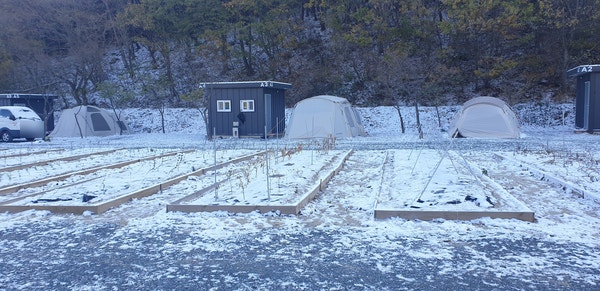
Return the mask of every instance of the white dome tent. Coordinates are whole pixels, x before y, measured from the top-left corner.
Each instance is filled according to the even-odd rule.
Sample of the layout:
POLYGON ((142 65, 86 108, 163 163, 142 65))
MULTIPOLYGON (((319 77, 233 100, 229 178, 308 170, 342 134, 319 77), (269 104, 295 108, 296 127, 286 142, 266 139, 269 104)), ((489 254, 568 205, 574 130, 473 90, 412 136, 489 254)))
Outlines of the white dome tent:
POLYGON ((78 137, 103 136, 116 135, 128 133, 127 127, 123 121, 117 119, 115 114, 106 110, 93 106, 79 106, 72 108, 63 110, 54 129, 50 134, 50 137, 78 137))
POLYGON ((291 115, 286 131, 286 137, 292 139, 315 138, 326 138, 330 137, 341 138, 366 135, 359 114, 345 98, 327 95, 321 95, 305 99, 297 103, 291 115))
POLYGON ((520 138, 520 124, 515 114, 505 102, 495 97, 478 97, 465 102, 462 108, 456 115, 450 127, 449 132, 450 137, 467 137, 490 138, 520 138))

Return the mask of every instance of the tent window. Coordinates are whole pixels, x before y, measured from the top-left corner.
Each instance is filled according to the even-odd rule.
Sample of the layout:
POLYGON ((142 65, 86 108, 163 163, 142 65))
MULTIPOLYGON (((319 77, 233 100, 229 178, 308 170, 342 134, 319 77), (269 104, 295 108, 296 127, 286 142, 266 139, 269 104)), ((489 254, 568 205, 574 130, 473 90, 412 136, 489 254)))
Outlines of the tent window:
POLYGON ((88 108, 87 106, 87 111, 90 112, 100 112, 100 110, 96 108, 89 106, 88 108))
POLYGON ((231 112, 231 100, 217 100, 217 112, 231 112))
MULTIPOLYGON (((111 129, 109 125, 101 113, 92 113, 90 116, 92 122, 92 126, 94 131, 110 131, 111 129)), ((89 112, 89 107, 88 110, 89 112)))
POLYGON ((254 100, 241 100, 240 103, 240 111, 245 112, 254 112, 254 100))

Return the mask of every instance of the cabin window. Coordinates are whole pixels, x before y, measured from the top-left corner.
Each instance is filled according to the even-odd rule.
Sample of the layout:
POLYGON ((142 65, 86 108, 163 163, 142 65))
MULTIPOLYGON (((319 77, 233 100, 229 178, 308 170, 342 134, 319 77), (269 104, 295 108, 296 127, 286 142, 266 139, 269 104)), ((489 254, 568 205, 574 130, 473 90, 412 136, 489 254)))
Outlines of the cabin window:
POLYGON ((240 111, 245 112, 254 112, 254 100, 241 100, 240 103, 240 111))
POLYGON ((217 100, 217 112, 231 112, 231 101, 229 100, 217 100))

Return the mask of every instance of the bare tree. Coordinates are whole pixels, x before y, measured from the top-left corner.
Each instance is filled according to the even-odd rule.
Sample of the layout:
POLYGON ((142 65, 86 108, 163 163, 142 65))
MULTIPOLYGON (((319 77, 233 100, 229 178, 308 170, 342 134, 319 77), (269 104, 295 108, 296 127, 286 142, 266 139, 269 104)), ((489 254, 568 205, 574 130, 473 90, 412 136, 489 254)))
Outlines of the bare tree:
POLYGON ((107 39, 110 35, 107 31, 106 10, 101 3, 91 0, 71 1, 67 0, 47 1, 24 0, 22 1, 6 1, 2 3, 4 11, 2 17, 7 17, 10 24, 3 33, 0 41, 8 43, 7 49, 19 63, 21 78, 26 78, 30 80, 26 86, 33 87, 39 87, 38 92, 44 84, 55 84, 54 91, 61 88, 75 98, 75 104, 90 104, 89 96, 94 90, 95 85, 102 81, 105 77, 102 66, 102 61, 106 49, 107 39))
MULTIPOLYGON (((100 84, 97 87, 100 97, 107 101, 110 107, 114 112, 118 122, 120 123, 122 122, 121 117, 120 110, 129 104, 134 98, 134 92, 127 85, 122 82, 115 82, 105 81, 100 84)), ((122 125, 120 128, 120 134, 124 133, 122 125)))
POLYGON ((400 119, 402 133, 405 133, 405 128, 404 119, 402 115, 401 108, 411 104, 415 106, 415 113, 417 130, 419 134, 419 138, 423 138, 423 134, 418 107, 419 106, 421 90, 426 77, 421 69, 421 60, 418 58, 410 57, 401 51, 396 51, 390 50, 382 57, 376 79, 380 85, 380 91, 385 100, 384 102, 391 105, 396 109, 400 119))
POLYGON ((165 120, 165 113, 166 109, 169 104, 170 90, 170 83, 164 75, 160 75, 155 78, 149 75, 144 75, 146 76, 142 76, 140 81, 142 85, 141 91, 146 97, 146 104, 158 110, 160 114, 161 118, 161 129, 162 133, 166 133, 165 120))

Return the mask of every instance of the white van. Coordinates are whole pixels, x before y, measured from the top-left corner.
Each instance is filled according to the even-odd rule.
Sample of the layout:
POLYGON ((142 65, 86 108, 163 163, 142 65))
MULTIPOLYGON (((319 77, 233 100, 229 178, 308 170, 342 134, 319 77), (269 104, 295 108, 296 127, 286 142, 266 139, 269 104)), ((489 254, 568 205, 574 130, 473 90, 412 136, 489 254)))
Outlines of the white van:
POLYGON ((9 142, 16 138, 24 138, 29 141, 32 141, 37 138, 44 138, 44 121, 30 108, 22 106, 0 106, 0 142, 9 142))

